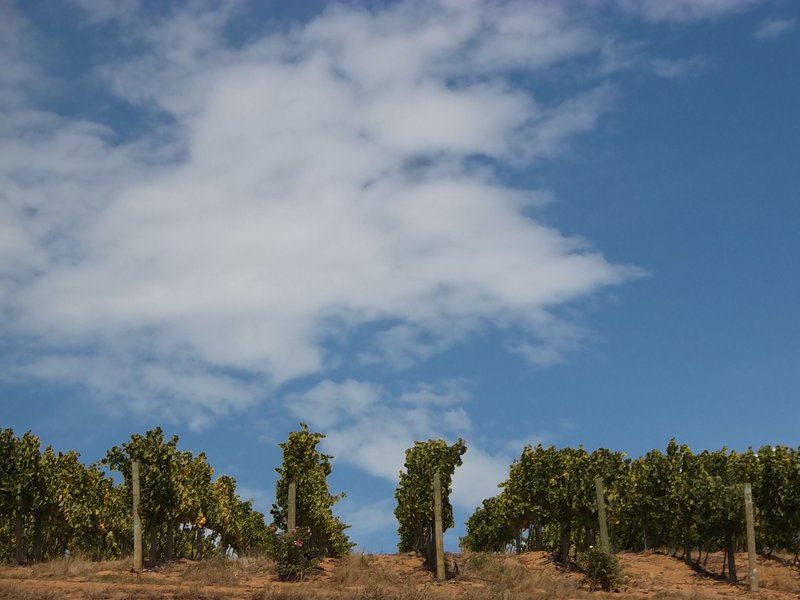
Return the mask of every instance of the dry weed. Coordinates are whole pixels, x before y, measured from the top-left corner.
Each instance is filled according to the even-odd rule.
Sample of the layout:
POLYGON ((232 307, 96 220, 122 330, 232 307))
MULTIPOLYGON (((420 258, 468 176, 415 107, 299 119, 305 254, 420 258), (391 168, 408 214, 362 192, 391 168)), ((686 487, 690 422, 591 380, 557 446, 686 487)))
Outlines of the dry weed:
POLYGON ((182 579, 187 582, 199 585, 204 587, 213 585, 222 586, 232 586, 237 584, 239 580, 239 570, 234 562, 223 557, 219 557, 188 565, 181 575, 182 579))
POLYGON ((314 587, 277 586, 264 588, 256 591, 251 595, 251 600, 319 600, 325 598, 332 600, 453 600, 454 596, 443 590, 439 590, 433 585, 418 587, 406 582, 396 585, 369 584, 355 591, 335 588, 324 590, 314 587))
POLYGON ((328 594, 323 595, 316 591, 309 590, 305 588, 283 587, 267 587, 253 592, 251 596, 251 600, 317 600, 324 597, 328 597, 328 594))
POLYGON ((388 587, 381 585, 371 584, 367 586, 353 596, 353 600, 448 600, 452 599, 452 595, 431 585, 420 587, 407 583, 400 585, 395 585, 388 587))
POLYGON ((171 596, 172 600, 222 600, 225 596, 219 593, 215 592, 204 591, 197 587, 192 587, 188 589, 182 589, 176 592, 171 596))
POLYGON ((104 588, 106 589, 96 590, 88 589, 83 592, 83 596, 84 600, 107 600, 111 598, 111 592, 108 588, 104 588))
POLYGON ((95 562, 79 554, 55 559, 45 562, 34 564, 31 568, 31 575, 36 578, 56 578, 61 579, 75 577, 87 577, 102 571, 125 572, 129 567, 129 562, 122 560, 103 562, 95 562))
POLYGON ((273 560, 265 557, 243 557, 234 561, 241 577, 257 577, 270 576, 275 573, 275 564, 273 560))
POLYGON ((401 580, 398 574, 391 572, 381 565, 371 556, 361 553, 353 553, 338 560, 330 580, 337 585, 356 586, 387 586, 400 584, 401 580))
POLYGON ((708 597, 701 594, 696 590, 688 594, 684 594, 662 590, 654 594, 653 600, 706 600, 708 597))
POLYGON ((271 577, 274 572, 274 562, 265 558, 259 558, 245 557, 237 559, 229 559, 222 557, 216 557, 197 562, 188 563, 180 574, 181 579, 186 582, 200 586, 214 585, 219 586, 235 586, 248 578, 257 577, 271 577))
POLYGON ((800 594, 800 573, 794 568, 781 566, 763 565, 759 565, 759 573, 758 575, 760 587, 767 589, 788 592, 796 594, 800 594))
POLYGON ((64 600, 65 596, 62 594, 51 590, 39 591, 20 591, 16 586, 0 583, 0 600, 64 600))
POLYGON ((532 570, 519 562, 516 557, 498 554, 484 553, 471 553, 464 556, 461 562, 461 571, 460 578, 482 583, 485 587, 481 589, 471 589, 464 592, 464 599, 493 598, 500 598, 511 600, 526 598, 553 598, 557 597, 574 598, 589 598, 591 594, 580 588, 575 580, 532 570))
POLYGON ((172 596, 166 596, 163 594, 156 591, 148 590, 141 590, 129 593, 120 600, 166 600, 172 596))

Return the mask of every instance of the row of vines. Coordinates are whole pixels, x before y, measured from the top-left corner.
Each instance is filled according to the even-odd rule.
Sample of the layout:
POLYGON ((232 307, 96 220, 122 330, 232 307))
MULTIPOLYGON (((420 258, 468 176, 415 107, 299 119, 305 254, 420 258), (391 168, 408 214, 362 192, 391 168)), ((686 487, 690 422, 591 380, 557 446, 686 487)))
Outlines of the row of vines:
MULTIPOLYGON (((204 454, 179 450, 177 435, 167 439, 159 427, 110 449, 99 463, 84 466, 76 452, 57 453, 29 432, 16 438, 10 429, 0 431, 0 561, 38 561, 77 552, 94 559, 119 557, 132 552, 131 461, 140 462, 141 513, 150 563, 178 557, 195 559, 218 554, 265 554, 291 558, 294 577, 320 556, 344 556, 353 546, 346 534, 347 526, 333 514, 333 507, 343 495, 331 495, 327 485, 332 458, 316 449, 324 436, 302 425, 281 446, 283 455, 270 522, 237 494, 235 479, 225 475, 216 477, 204 454), (287 533, 289 483, 296 488, 296 529, 287 533), (118 474, 117 480, 105 473, 108 469, 118 474)), ((655 450, 636 460, 606 449, 527 447, 512 465, 498 495, 485 501, 468 520, 461 546, 468 551, 551 550, 566 564, 597 544, 598 524, 594 479, 604 480, 611 543, 614 550, 668 549, 698 563, 711 552, 724 550, 729 577, 736 576, 735 552, 745 544, 742 483, 752 483, 759 553, 786 552, 800 561, 800 451, 778 445, 740 453, 724 450, 696 453, 672 440, 664 452, 655 450)), ((433 560, 433 475, 439 473, 442 486, 442 518, 445 531, 455 525, 449 498, 453 475, 467 449, 462 439, 449 446, 444 440, 428 440, 409 447, 395 494, 400 552, 418 552, 433 560)))
POLYGON ((768 555, 780 551, 789 552, 796 562, 800 551, 800 451, 773 445, 741 453, 723 450, 696 453, 672 440, 663 453, 657 449, 633 461, 621 453, 604 449, 588 452, 582 448, 526 447, 512 466, 498 496, 486 500, 467 521, 467 535, 460 540, 463 548, 474 551, 531 550, 552 550, 565 564, 597 544, 598 524, 594 479, 599 476, 605 483, 608 521, 612 546, 615 550, 663 549, 699 564, 709 552, 724 551, 728 575, 733 580, 736 576, 735 552, 745 546, 743 483, 753 485, 758 551, 768 555))
POLYGON ((405 454, 405 470, 399 474, 399 482, 395 492, 397 504, 394 514, 399 524, 398 533, 400 540, 398 546, 399 552, 416 552, 424 556, 429 567, 433 567, 435 559, 434 538, 434 499, 432 482, 435 473, 439 473, 442 487, 442 526, 444 531, 454 526, 453 510, 449 498, 452 487, 452 477, 457 466, 462 465, 462 457, 467 448, 463 440, 459 439, 455 444, 449 445, 443 440, 429 440, 425 442, 416 442, 405 454))
POLYGON ((346 526, 332 514, 332 506, 340 497, 329 494, 326 479, 331 471, 330 458, 315 448, 324 435, 310 432, 304 424, 300 431, 293 432, 281 447, 284 455, 272 510, 273 522, 268 525, 264 515, 253 508, 252 501, 239 498, 235 479, 226 475, 216 476, 205 455, 179 450, 177 435, 167 439, 160 428, 131 436, 130 440, 109 450, 100 462, 84 466, 77 452, 56 452, 50 447, 42 449, 39 438, 29 432, 17 437, 11 429, 0 430, 0 561, 23 563, 79 553, 95 560, 121 557, 131 553, 133 544, 131 490, 131 462, 140 462, 140 515, 150 564, 174 558, 200 558, 216 555, 275 554, 284 551, 284 536, 297 537, 298 532, 286 532, 287 482, 293 480, 299 488, 298 529, 308 533, 303 557, 345 554, 352 546, 344 532, 346 526), (118 473, 117 481, 108 474, 107 470, 118 473))

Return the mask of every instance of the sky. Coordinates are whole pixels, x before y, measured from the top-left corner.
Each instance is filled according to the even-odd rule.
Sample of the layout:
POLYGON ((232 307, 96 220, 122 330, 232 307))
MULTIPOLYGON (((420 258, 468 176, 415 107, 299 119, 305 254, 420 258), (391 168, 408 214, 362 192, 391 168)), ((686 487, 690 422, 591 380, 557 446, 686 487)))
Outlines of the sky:
POLYGON ((637 456, 675 437, 697 449, 800 443, 800 197, 800 7, 790 0, 693 0, 308 2, 0 1, 0 426, 33 431, 58 450, 77 449, 87 462, 99 460, 108 448, 156 425, 180 436, 183 449, 206 452, 217 472, 235 476, 243 494, 265 513, 273 500, 280 443, 301 420, 327 435, 321 448, 335 457, 330 489, 348 494, 337 508, 361 550, 392 552, 397 545, 393 492, 405 449, 416 440, 464 437, 469 448, 455 476, 452 497, 457 525, 445 535, 447 548, 455 549, 466 519, 503 479, 526 443, 609 447, 637 456))

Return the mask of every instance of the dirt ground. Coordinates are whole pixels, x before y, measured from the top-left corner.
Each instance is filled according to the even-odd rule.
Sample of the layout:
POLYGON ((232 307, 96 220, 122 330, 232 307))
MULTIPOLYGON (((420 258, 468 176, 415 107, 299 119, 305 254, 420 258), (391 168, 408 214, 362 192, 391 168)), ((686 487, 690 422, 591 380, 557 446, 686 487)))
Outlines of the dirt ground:
MULTIPOLYGON (((0 567, 0 599, 41 600, 207 600, 228 599, 263 600, 302 600, 315 598, 370 600, 477 599, 514 600, 526 598, 589 599, 604 600, 628 598, 661 600, 678 599, 694 600, 748 597, 746 553, 737 557, 739 584, 734 586, 718 576, 722 565, 722 555, 711 555, 703 570, 689 566, 679 559, 661 553, 619 554, 626 584, 619 593, 591 592, 586 588, 579 573, 562 571, 543 551, 518 555, 449 555, 448 561, 457 571, 447 582, 437 583, 416 555, 355 555, 342 559, 324 561, 308 580, 300 583, 282 583, 275 580, 271 563, 262 559, 177 561, 139 575, 129 572, 130 561, 95 563, 77 559, 65 559, 28 567, 0 567)), ((779 561, 759 558, 761 589, 756 597, 766 600, 800 599, 800 571, 779 561)))

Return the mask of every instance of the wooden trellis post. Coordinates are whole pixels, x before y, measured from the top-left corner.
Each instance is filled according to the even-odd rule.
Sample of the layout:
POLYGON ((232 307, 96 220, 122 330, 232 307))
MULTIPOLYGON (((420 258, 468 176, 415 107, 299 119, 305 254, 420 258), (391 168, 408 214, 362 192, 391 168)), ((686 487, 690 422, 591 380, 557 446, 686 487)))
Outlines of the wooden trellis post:
POLYGON ((758 578, 756 558, 756 551, 752 496, 752 487, 750 483, 744 483, 744 493, 745 511, 747 535, 748 559, 750 587, 750 591, 754 592, 758 591, 758 578))
POLYGON ((603 481, 601 477, 597 477, 595 480, 595 484, 597 500, 598 516, 600 535, 600 543, 602 551, 608 553, 610 552, 610 545, 607 527, 603 481))
POLYGON ((296 528, 296 484, 294 480, 289 482, 288 493, 287 520, 287 532, 296 528))
POLYGON ((438 581, 444 581, 446 576, 445 569, 443 533, 442 510, 442 493, 440 473, 436 472, 433 479, 434 503, 434 516, 435 522, 434 539, 436 558, 436 576, 438 581))
POLYGON ((139 462, 135 460, 131 464, 132 492, 133 512, 133 528, 134 542, 133 565, 133 570, 138 573, 142 571, 143 567, 142 528, 139 510, 140 504, 140 475, 139 462))

